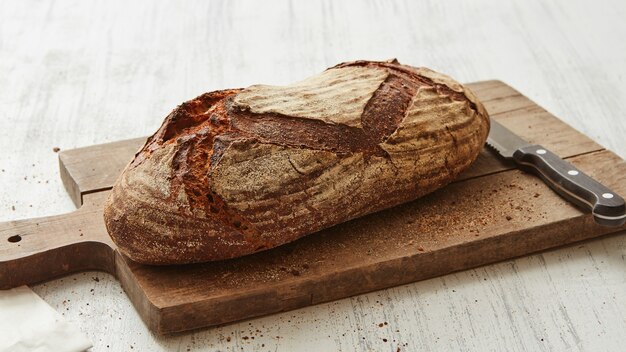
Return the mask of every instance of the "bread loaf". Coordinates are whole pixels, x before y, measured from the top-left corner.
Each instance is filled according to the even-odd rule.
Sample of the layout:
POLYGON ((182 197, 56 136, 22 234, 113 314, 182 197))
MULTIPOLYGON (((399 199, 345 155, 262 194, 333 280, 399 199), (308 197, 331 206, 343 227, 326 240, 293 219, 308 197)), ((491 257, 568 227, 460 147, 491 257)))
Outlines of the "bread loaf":
POLYGON ((485 141, 489 130, 489 118, 483 106, 467 88, 448 77, 425 68, 413 68, 392 60, 385 62, 359 61, 339 64, 317 75, 287 86, 254 85, 248 88, 210 92, 182 104, 169 114, 157 132, 150 137, 117 181, 105 206, 104 217, 109 234, 121 252, 135 261, 148 264, 182 264, 227 259, 273 248, 330 226, 418 198, 449 183, 475 160, 485 141))

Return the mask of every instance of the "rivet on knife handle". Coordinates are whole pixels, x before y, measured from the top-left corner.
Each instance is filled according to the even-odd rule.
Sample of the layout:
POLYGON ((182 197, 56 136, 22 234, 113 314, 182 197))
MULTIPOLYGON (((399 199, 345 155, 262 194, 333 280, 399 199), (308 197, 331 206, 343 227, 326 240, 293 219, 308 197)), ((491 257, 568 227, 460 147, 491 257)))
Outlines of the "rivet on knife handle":
POLYGON ((505 158, 513 160, 520 166, 539 175, 548 185, 566 199, 578 205, 591 210, 597 223, 606 226, 622 226, 626 221, 626 207, 623 199, 614 192, 586 175, 569 163, 563 160, 540 145, 532 145, 492 118, 487 144, 505 158))
POLYGON ((566 199, 582 207, 590 209, 597 223, 607 226, 622 226, 626 221, 626 208, 624 199, 608 188, 596 181, 553 153, 539 145, 531 145, 517 149, 513 154, 513 158, 517 163, 541 177, 549 186, 566 199))

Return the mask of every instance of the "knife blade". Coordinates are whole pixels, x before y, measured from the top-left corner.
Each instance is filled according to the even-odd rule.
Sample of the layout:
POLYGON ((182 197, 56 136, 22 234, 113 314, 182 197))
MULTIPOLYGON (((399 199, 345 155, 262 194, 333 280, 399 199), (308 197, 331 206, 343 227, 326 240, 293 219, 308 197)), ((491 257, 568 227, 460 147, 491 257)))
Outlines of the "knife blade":
POLYGON ((591 210, 595 221, 601 225, 613 227, 622 226, 626 221, 626 207, 624 199, 608 188, 584 173, 568 162, 562 159, 541 145, 529 143, 496 121, 492 119, 490 132, 486 144, 503 157, 515 162, 520 169, 534 173, 563 198, 580 207, 591 210))

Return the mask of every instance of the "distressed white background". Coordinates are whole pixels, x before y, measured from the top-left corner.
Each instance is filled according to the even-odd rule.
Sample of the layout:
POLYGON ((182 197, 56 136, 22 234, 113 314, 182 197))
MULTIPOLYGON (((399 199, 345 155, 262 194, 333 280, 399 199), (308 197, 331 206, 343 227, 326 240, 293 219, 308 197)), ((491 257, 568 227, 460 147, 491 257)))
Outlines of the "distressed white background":
MULTIPOLYGON (((0 221, 62 213, 74 208, 58 177, 56 147, 67 149, 147 135, 157 129, 164 116, 177 104, 209 90, 246 86, 256 83, 281 84, 300 79, 345 60, 397 58, 403 63, 434 68, 465 82, 496 78, 503 80, 606 147, 626 158, 626 2, 622 1, 394 1, 135 1, 119 0, 85 1, 0 1, 0 221)), ((153 336, 145 327, 115 279, 104 273, 81 273, 32 288, 94 341, 94 351, 213 350, 329 351, 376 350, 531 350, 623 350, 626 343, 626 237, 624 233, 590 242, 417 283, 241 323, 168 337, 153 336)))

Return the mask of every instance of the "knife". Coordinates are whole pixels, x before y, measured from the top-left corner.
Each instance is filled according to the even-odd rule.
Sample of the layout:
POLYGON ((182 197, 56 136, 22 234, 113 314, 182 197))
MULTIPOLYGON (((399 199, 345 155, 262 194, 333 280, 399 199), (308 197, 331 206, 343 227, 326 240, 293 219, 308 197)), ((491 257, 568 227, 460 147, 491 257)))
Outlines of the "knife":
POLYGON ((540 177, 544 182, 565 199, 583 208, 590 209, 597 224, 614 227, 622 226, 626 221, 626 208, 624 199, 610 189, 596 181, 569 163, 540 145, 532 144, 527 142, 499 123, 492 119, 490 132, 486 143, 506 159, 514 161, 520 169, 534 173, 540 177))

